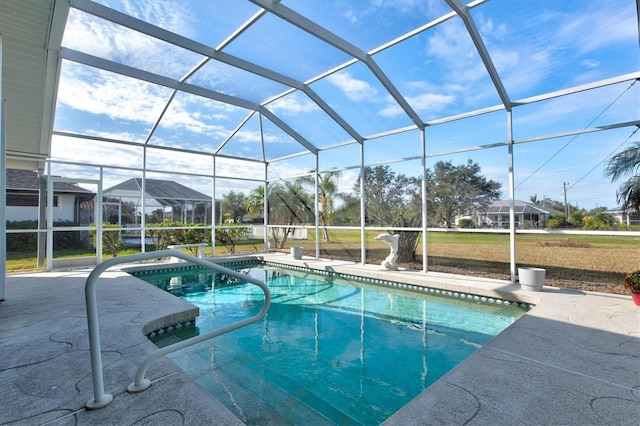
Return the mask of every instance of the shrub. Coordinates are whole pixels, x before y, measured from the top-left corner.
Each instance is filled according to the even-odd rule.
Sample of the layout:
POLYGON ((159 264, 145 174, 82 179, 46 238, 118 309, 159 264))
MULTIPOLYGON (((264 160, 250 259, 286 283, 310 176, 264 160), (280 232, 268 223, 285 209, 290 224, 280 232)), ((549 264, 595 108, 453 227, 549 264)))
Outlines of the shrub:
MULTIPOLYGON (((30 232, 26 233, 13 233, 7 234, 7 252, 29 252, 35 250, 37 246, 38 236, 38 232, 30 232)), ((84 249, 83 239, 81 231, 56 231, 53 238, 54 250, 61 250, 84 249)), ((6 224, 7 229, 21 229, 25 230, 32 229, 37 229, 38 222, 34 220, 28 220, 24 221, 7 221, 6 224)), ((58 221, 53 223, 53 227, 69 227, 78 225, 70 221, 58 221)))
POLYGON ((461 228, 475 228, 473 220, 469 218, 463 218, 458 221, 458 227, 461 228))
MULTIPOLYGON (((124 241, 120 237, 119 231, 108 231, 107 228, 121 228, 118 224, 107 223, 103 223, 102 226, 103 230, 102 235, 102 241, 103 249, 113 256, 113 257, 117 257, 119 250, 124 246, 124 241)), ((92 238, 92 240, 94 247, 97 245, 97 238, 96 225, 91 223, 90 227, 93 228, 88 232, 92 238)))
MULTIPOLYGON (((167 249, 168 245, 174 244, 174 240, 173 235, 178 233, 178 230, 168 229, 146 229, 146 235, 151 238, 155 246, 156 250, 162 250, 167 249)), ((161 228, 178 226, 182 226, 183 224, 179 222, 166 222, 162 223, 151 223, 146 226, 153 228, 161 228)))
MULTIPOLYGON (((7 233, 6 240, 6 248, 7 252, 28 252, 36 250, 37 244, 38 234, 34 232, 30 232, 28 233, 7 233)), ((15 229, 37 229, 38 222, 33 220, 29 220, 25 221, 6 221, 6 230, 15 229)))
POLYGON ((249 238, 249 229, 245 225, 237 224, 239 225, 221 224, 218 226, 224 226, 224 228, 216 228, 215 239, 217 243, 223 245, 227 249, 229 253, 234 254, 235 252, 235 244, 237 240, 249 238))
MULTIPOLYGON (((202 224, 175 222, 168 222, 148 224, 148 226, 154 228, 187 228, 185 229, 151 229, 147 230, 147 234, 153 241, 157 250, 165 250, 169 245, 207 243, 211 240, 211 229, 207 228, 207 224, 202 224)), ((197 247, 191 247, 187 249, 193 256, 197 255, 197 247)))
POLYGON ((627 273, 623 279, 623 284, 624 288, 634 293, 640 293, 640 269, 632 272, 627 273))
POLYGON ((599 212, 590 217, 587 217, 584 221, 584 229, 607 230, 616 230, 618 221, 616 217, 610 214, 603 212, 599 212))
POLYGON ((566 226, 566 222, 565 217, 564 215, 553 215, 548 219, 546 223, 546 227, 551 229, 560 228, 566 226))

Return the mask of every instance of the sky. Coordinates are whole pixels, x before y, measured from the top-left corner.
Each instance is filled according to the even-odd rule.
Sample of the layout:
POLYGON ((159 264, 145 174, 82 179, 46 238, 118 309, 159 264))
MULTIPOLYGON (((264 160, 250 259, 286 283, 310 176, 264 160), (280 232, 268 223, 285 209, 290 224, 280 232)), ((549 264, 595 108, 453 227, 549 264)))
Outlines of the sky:
MULTIPOLYGON (((501 182, 505 199, 509 195, 508 147, 480 148, 508 141, 507 115, 504 108, 452 122, 449 118, 502 105, 501 97, 462 20, 452 15, 445 0, 350 1, 282 0, 279 4, 321 26, 339 40, 341 49, 326 43, 268 12, 230 41, 228 37, 261 10, 249 1, 102 0, 96 3, 164 29, 179 42, 193 39, 199 48, 215 49, 232 63, 252 64, 275 73, 281 81, 274 81, 155 38, 76 9, 71 8, 62 47, 79 52, 109 61, 112 70, 95 68, 86 63, 62 60, 54 131, 92 137, 88 139, 53 135, 52 159, 117 167, 103 171, 106 188, 141 173, 144 144, 222 155, 216 159, 216 199, 231 190, 248 193, 266 174, 269 179, 298 176, 315 168, 315 155, 306 154, 305 144, 318 148, 320 170, 341 169, 340 190, 350 192, 359 172, 360 146, 353 138, 364 139, 364 160, 367 165, 388 164, 396 174, 421 176, 422 137, 410 115, 425 123, 427 168, 439 160, 461 164, 470 159, 480 164, 483 175, 501 182), (121 65, 148 73, 157 81, 185 82, 189 91, 180 91, 112 71, 121 65), (284 82, 306 83, 307 91, 291 90, 284 82), (230 96, 235 106, 201 95, 230 96), (303 143, 284 131, 280 122, 291 128, 303 143), (385 78, 393 85, 397 97, 385 87, 385 78), (415 33, 398 43, 391 43, 411 31, 415 33), (240 160, 263 160, 270 161, 267 172, 261 162, 240 160), (352 57, 373 58, 369 64, 352 57), (262 108, 264 114, 257 114, 251 107, 262 108), (117 145, 110 141, 125 141, 127 145, 117 145), (410 107, 408 112, 398 97, 410 107)), ((600 88, 526 104, 517 104, 530 98, 640 71, 636 1, 632 0, 489 0, 469 10, 508 99, 512 104, 515 198, 527 201, 532 196, 562 201, 566 187, 568 202, 587 208, 616 206, 615 187, 603 174, 606 158, 640 140, 635 126, 569 136, 563 134, 640 119, 640 87, 632 77, 600 88)), ((211 195, 212 181, 195 175, 209 175, 215 165, 211 157, 150 148, 146 155, 147 168, 167 173, 151 173, 152 177, 175 180, 211 195)), ((56 174, 95 179, 99 169, 66 165, 53 166, 56 174)))

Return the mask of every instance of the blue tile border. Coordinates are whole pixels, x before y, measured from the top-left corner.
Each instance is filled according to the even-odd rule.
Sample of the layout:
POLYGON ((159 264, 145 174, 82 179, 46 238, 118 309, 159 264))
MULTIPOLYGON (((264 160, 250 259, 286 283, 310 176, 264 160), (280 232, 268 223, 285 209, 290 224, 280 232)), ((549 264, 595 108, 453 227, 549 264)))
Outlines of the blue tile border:
POLYGON ((534 307, 534 304, 491 297, 456 291, 440 289, 426 286, 403 283, 376 278, 365 277, 356 275, 320 270, 292 265, 284 264, 269 261, 262 263, 280 267, 284 269, 290 269, 313 272, 322 275, 333 275, 342 278, 378 285, 403 289, 419 292, 459 298, 482 302, 491 303, 508 306, 514 306, 528 310, 534 307))
MULTIPOLYGON (((526 302, 514 301, 493 297, 483 296, 475 294, 441 289, 420 285, 403 283, 376 278, 365 277, 363 276, 310 268, 308 267, 285 264, 272 261, 267 261, 255 259, 246 259, 244 260, 234 261, 221 263, 220 266, 231 267, 262 264, 265 265, 276 266, 285 269, 289 269, 315 273, 319 275, 330 275, 359 282, 365 282, 371 284, 408 290, 418 292, 458 298, 487 303, 491 303, 508 306, 515 306, 527 310, 531 309, 536 305, 526 302)), ((172 271, 196 269, 201 269, 201 267, 196 265, 162 268, 161 271, 172 271)), ((133 273, 134 276, 139 275, 158 272, 158 270, 142 271, 133 273)))

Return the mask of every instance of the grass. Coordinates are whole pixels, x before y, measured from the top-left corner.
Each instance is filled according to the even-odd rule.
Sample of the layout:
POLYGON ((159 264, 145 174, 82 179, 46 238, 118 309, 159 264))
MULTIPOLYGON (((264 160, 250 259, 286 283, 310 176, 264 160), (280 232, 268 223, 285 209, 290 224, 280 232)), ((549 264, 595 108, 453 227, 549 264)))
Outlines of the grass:
MULTIPOLYGON (((547 269, 547 275, 550 279, 619 285, 626 272, 640 269, 640 237, 620 235, 613 236, 583 235, 520 234, 516 236, 516 263, 520 266, 539 266, 547 269)), ((461 233, 432 232, 428 234, 429 268, 435 270, 476 274, 492 274, 507 279, 510 273, 509 234, 461 233)), ((358 231, 339 231, 330 233, 331 242, 322 242, 320 256, 329 258, 360 261, 360 235, 358 231)), ((386 244, 373 240, 378 231, 368 231, 365 238, 367 263, 379 263, 388 255, 389 250, 386 244)), ((422 269, 422 244, 419 242, 415 261, 400 265, 417 269, 422 269)), ((296 241, 289 244, 302 246, 310 252, 314 251, 313 236, 311 232, 307 241, 296 241)))
MULTIPOLYGON (((554 279, 618 285, 626 272, 640 269, 640 237, 620 235, 610 236, 580 235, 519 234, 516 237, 516 263, 520 266, 537 266, 546 268, 548 278, 554 279)), ((492 274, 508 278, 510 269, 509 234, 429 232, 428 237, 429 269, 481 275, 492 274)), ((360 235, 359 230, 329 230, 330 242, 320 242, 320 257, 361 262, 360 235)), ((389 248, 383 243, 373 239, 380 231, 367 231, 365 238, 367 263, 378 264, 389 254, 389 248)), ((14 272, 28 270, 33 271, 37 267, 34 253, 9 253, 7 257, 7 270, 14 272)), ((315 254, 315 234, 311 230, 307 240, 288 240, 286 250, 292 246, 302 246, 307 254, 315 254)), ((236 253, 261 251, 263 246, 262 239, 237 243, 236 253)), ((409 262, 400 262, 402 266, 418 269, 422 269, 422 244, 418 243, 416 260, 409 262)), ((56 252, 56 258, 95 255, 92 251, 56 252)), ((229 254, 225 247, 216 247, 216 255, 229 254)), ((120 251, 119 256, 140 251, 132 248, 120 251)), ((206 255, 211 257, 211 247, 207 247, 206 255)), ((147 251, 154 249, 148 246, 147 251)))

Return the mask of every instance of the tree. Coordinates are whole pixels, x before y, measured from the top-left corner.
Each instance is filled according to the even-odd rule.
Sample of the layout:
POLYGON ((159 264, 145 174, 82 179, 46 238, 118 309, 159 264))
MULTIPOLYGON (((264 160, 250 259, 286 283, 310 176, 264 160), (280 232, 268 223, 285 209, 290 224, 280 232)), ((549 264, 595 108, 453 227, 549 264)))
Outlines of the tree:
POLYGON ((611 177, 612 182, 623 178, 628 177, 627 181, 622 182, 616 194, 618 203, 624 208, 629 208, 640 212, 640 142, 635 142, 632 146, 610 157, 605 172, 605 176, 611 177))
MULTIPOLYGON (((417 231, 403 229, 405 230, 395 231, 393 232, 400 235, 398 241, 398 260, 405 262, 413 262, 416 260, 418 243, 421 232, 417 231)), ((394 221, 394 227, 402 229, 405 228, 413 228, 420 227, 421 217, 414 214, 409 216, 407 216, 401 212, 394 221)))
POLYGON ((250 193, 244 200, 244 205, 245 209, 249 214, 251 219, 264 213, 264 198, 265 190, 264 186, 260 186, 253 189, 250 193))
POLYGON ((343 204, 333 212, 333 222, 342 225, 349 225, 356 226, 360 224, 360 197, 352 194, 344 193, 340 193, 339 196, 343 204))
MULTIPOLYGON (((408 178, 403 175, 396 175, 387 164, 383 166, 367 167, 364 170, 364 186, 365 210, 367 221, 371 224, 377 226, 387 226, 392 224, 394 217, 394 213, 412 199, 409 190, 409 186, 417 182, 415 178, 408 178)), ((361 196, 359 179, 354 186, 353 191, 357 197, 361 196)))
POLYGON ((499 199, 501 195, 501 183, 488 179, 480 174, 480 166, 471 160, 458 166, 453 166, 451 161, 446 162, 440 161, 435 164, 432 171, 427 168, 427 190, 428 212, 438 223, 448 228, 454 226, 455 216, 470 214, 475 210, 484 209, 493 201, 499 199))
POLYGON ((305 191, 300 180, 293 183, 281 184, 273 184, 268 187, 268 220, 270 225, 285 225, 281 228, 271 227, 271 238, 274 242, 277 248, 284 248, 289 234, 294 230, 293 225, 307 223, 313 216, 313 211, 310 207, 314 204, 309 194, 305 191))
POLYGON ((230 219, 232 219, 233 223, 240 223, 242 219, 246 212, 245 205, 245 196, 242 192, 237 193, 231 190, 227 195, 223 195, 222 206, 222 210, 224 214, 228 214, 230 219))
POLYGON ((584 221, 586 212, 583 210, 576 210, 571 213, 567 221, 572 227, 577 228, 582 228, 584 225, 584 221))
MULTIPOLYGON (((329 236, 327 227, 331 222, 334 211, 334 203, 335 199, 340 197, 338 190, 338 186, 337 182, 341 175, 341 172, 331 171, 324 174, 325 175, 318 174, 318 190, 319 212, 319 220, 323 229, 323 241, 329 241, 329 236)), ((301 182, 308 185, 313 185, 315 190, 315 179, 313 175, 301 177, 300 180, 301 182)))

